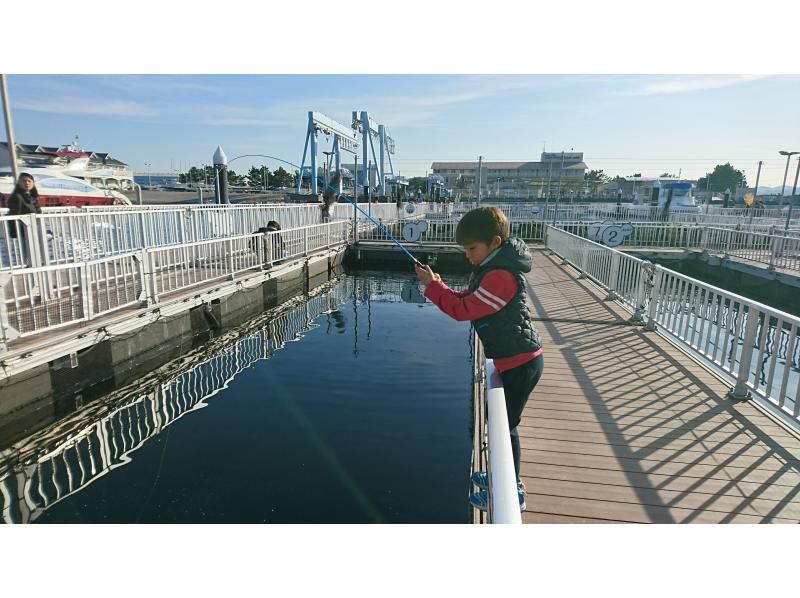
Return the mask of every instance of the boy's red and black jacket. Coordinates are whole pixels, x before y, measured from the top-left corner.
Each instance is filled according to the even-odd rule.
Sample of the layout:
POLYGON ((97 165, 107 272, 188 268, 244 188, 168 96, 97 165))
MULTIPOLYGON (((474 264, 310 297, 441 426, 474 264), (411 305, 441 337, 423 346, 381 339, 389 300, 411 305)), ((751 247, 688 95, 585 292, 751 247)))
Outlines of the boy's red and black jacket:
POLYGON ((516 367, 538 356, 541 352, 541 340, 533 324, 530 310, 526 301, 526 283, 524 275, 532 269, 532 258, 524 242, 516 238, 511 238, 503 243, 496 253, 487 261, 475 268, 466 291, 455 292, 439 281, 434 281, 427 287, 425 295, 443 311, 457 320, 471 320, 475 329, 483 344, 487 357, 494 359, 498 370, 503 371, 516 367))

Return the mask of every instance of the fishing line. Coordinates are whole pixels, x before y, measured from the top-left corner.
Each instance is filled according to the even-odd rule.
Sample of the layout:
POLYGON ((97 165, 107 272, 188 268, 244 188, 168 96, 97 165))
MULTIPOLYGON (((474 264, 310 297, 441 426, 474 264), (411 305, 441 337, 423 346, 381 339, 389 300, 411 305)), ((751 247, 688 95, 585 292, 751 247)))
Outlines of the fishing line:
MULTIPOLYGON (((340 192, 325 181, 322 185, 334 192, 338 197, 342 198, 353 206, 357 210, 363 214, 366 218, 382 230, 385 235, 390 239, 411 259, 414 264, 424 268, 425 266, 418 260, 389 232, 387 228, 373 218, 346 195, 340 192)), ((241 155, 234 159, 246 157, 262 157, 275 160, 286 164, 298 170, 298 176, 302 177, 302 169, 297 165, 291 162, 273 156, 263 155, 241 155)))

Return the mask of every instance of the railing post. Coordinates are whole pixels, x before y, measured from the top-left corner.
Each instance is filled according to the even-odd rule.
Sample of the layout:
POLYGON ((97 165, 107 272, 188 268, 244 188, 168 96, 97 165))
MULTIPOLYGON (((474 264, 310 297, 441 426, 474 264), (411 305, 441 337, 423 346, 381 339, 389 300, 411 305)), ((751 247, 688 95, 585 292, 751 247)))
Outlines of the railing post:
POLYGON ((587 278, 586 271, 587 264, 588 260, 588 256, 589 246, 585 241, 582 245, 580 256, 580 263, 579 274, 578 279, 583 279, 587 278))
POLYGON ((235 280, 235 265, 234 254, 233 239, 229 239, 227 244, 228 246, 228 260, 229 274, 230 280, 235 280))
POLYGON ((0 354, 7 350, 7 342, 17 337, 20 334, 11 327, 9 323, 6 301, 5 288, 11 281, 13 277, 13 273, 9 272, 0 272, 0 354))
MULTIPOLYGON (((740 358, 736 384, 728 393, 728 398, 735 400, 749 400, 752 396, 747 384, 749 377, 753 351, 758 328, 759 318, 758 312, 754 308, 748 307, 747 320, 740 358)), ((744 317, 744 309, 742 305, 740 314, 744 317)))
POLYGON ((703 228, 700 243, 700 250, 707 254, 708 236, 709 232, 708 228, 704 224, 703 228))
POLYGON ((647 331, 656 331, 657 327, 656 323, 657 319, 657 308, 662 286, 664 268, 657 264, 655 266, 655 274, 653 283, 649 293, 648 318, 644 328, 647 331))
POLYGON ((637 301, 637 306, 635 311, 630 320, 637 323, 644 323, 644 316, 645 310, 648 304, 647 301, 652 282, 655 272, 655 266, 650 262, 645 260, 641 263, 639 274, 637 301))
POLYGON ((84 317, 86 320, 90 320, 93 316, 93 299, 91 289, 91 283, 89 273, 89 264, 83 261, 79 266, 81 284, 82 302, 84 317))
POLYGON ((616 291, 619 283, 620 252, 612 250, 612 253, 610 267, 608 293, 606 299, 609 300, 615 300, 620 298, 616 291))
POLYGON ((304 257, 308 255, 308 227, 304 227, 303 231, 304 243, 304 254, 303 252, 304 257))
POLYGON ((775 265, 778 252, 780 251, 779 246, 780 245, 779 241, 780 237, 774 235, 774 226, 770 233, 770 253, 768 265, 768 269, 771 273, 775 271, 775 265))
POLYGON ((143 263, 147 264, 148 275, 149 273, 150 286, 148 298, 148 304, 150 305, 158 303, 158 293, 157 278, 155 268, 155 253, 145 250, 144 251, 144 259, 143 263))

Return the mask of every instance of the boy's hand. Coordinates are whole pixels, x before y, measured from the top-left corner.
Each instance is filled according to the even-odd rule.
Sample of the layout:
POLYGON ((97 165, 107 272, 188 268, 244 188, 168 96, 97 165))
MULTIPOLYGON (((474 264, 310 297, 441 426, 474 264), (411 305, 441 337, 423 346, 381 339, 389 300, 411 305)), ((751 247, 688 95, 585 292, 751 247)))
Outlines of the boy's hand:
POLYGON ((425 285, 429 285, 432 281, 436 280, 440 281, 441 279, 440 275, 433 272, 429 266, 424 266, 416 265, 415 268, 416 273, 420 281, 425 285))

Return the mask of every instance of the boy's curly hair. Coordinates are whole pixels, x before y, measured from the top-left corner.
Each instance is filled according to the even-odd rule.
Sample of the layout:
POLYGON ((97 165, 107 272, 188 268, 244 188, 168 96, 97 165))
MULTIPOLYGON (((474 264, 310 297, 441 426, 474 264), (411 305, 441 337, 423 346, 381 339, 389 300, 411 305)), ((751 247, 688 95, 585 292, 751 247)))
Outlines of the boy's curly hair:
POLYGON ((509 237, 509 223, 505 214, 498 207, 480 207, 469 211, 462 217, 457 226, 455 235, 457 244, 462 245, 469 243, 480 242, 489 244, 495 236, 499 236, 504 243, 509 237))

